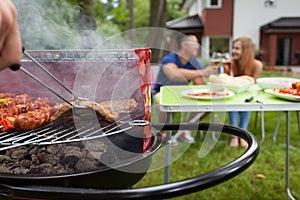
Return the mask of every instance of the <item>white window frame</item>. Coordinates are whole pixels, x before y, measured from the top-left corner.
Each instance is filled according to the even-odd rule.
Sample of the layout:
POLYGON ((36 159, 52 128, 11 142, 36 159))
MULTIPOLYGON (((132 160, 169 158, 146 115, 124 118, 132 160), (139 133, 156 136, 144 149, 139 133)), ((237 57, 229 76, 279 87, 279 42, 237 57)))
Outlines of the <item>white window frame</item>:
POLYGON ((206 0, 206 8, 222 8, 222 0, 216 0, 218 1, 217 5, 211 5, 211 0, 206 0))

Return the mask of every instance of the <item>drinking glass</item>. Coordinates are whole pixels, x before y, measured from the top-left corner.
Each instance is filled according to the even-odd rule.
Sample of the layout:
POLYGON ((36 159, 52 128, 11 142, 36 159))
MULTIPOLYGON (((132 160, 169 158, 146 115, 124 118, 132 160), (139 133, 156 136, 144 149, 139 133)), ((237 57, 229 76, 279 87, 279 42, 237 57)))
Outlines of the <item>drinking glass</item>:
POLYGON ((217 66, 219 66, 221 64, 222 60, 222 54, 218 52, 213 52, 211 58, 211 63, 217 66))
POLYGON ((222 53, 217 52, 213 52, 211 58, 211 63, 214 65, 218 66, 218 70, 219 74, 223 74, 224 72, 223 66, 221 65, 222 63, 222 53))
POLYGON ((222 58, 222 64, 224 69, 224 73, 225 73, 231 76, 233 75, 232 72, 233 74, 231 67, 231 57, 229 53, 223 53, 222 56, 223 60, 222 58))

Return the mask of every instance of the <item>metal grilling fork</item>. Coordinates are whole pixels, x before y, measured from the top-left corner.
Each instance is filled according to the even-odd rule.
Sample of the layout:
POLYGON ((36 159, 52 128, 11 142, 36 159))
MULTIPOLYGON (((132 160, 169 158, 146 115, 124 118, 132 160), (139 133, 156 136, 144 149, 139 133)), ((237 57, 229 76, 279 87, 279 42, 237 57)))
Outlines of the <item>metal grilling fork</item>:
MULTIPOLYGON (((28 76, 33 79, 40 84, 45 87, 61 99, 67 103, 71 106, 75 108, 86 108, 86 106, 75 105, 65 98, 59 94, 53 89, 48 85, 35 76, 31 73, 25 69, 19 64, 15 64, 11 66, 10 69, 14 71, 20 70, 28 76)), ((80 97, 79 97, 76 95, 69 89, 59 80, 49 71, 34 58, 24 50, 23 49, 23 54, 36 64, 36 65, 46 73, 54 80, 60 85, 68 92, 74 97, 73 101, 78 100, 88 100, 88 99, 80 97)))

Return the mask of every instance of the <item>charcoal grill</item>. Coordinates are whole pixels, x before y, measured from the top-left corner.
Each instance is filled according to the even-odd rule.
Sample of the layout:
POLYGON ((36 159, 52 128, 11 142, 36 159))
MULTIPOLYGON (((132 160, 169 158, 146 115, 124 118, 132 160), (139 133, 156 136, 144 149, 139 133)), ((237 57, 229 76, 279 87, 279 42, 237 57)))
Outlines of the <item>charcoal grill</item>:
MULTIPOLYGON (((174 197, 202 190, 228 180, 241 172, 251 165, 258 153, 258 144, 255 138, 248 132, 231 126, 214 124, 185 124, 175 125, 151 124, 150 111, 150 82, 148 76, 150 53, 150 49, 137 49, 133 50, 101 52, 85 51, 33 51, 29 53, 46 66, 70 89, 74 85, 73 91, 80 96, 97 101, 102 101, 133 98, 140 103, 141 107, 134 115, 127 115, 112 126, 117 129, 111 129, 107 126, 100 127, 91 125, 85 126, 79 126, 70 122, 53 123, 32 132, 20 133, 8 133, 2 136, 2 142, 1 151, 23 146, 47 146, 59 143, 80 142, 98 139, 104 139, 114 143, 117 148, 123 150, 128 154, 122 155, 122 159, 117 159, 117 163, 110 163, 96 169, 69 174, 33 175, 16 175, 0 173, 0 179, 1 187, 0 198, 7 199, 158 199, 174 197), (243 155, 227 165, 213 171, 182 181, 144 188, 132 189, 131 187, 145 175, 151 163, 152 155, 157 151, 161 144, 161 137, 158 130, 178 130, 179 128, 187 130, 220 130, 221 125, 224 132, 244 138, 250 146, 243 155), (93 69, 97 69, 99 63, 104 63, 104 70, 102 70, 97 83, 84 84, 90 80, 86 75, 93 69), (120 90, 119 80, 130 83, 125 86, 129 91, 120 90), (128 147, 137 147, 137 149, 128 149, 128 147), (119 72, 116 77, 113 72, 119 72), (131 141, 135 145, 128 145, 131 141), (129 70, 132 73, 126 74, 129 70), (126 141, 124 145, 121 141, 126 141), (78 77, 77 74, 83 75, 78 77)), ((0 75, 6 74, 0 78, 1 90, 16 93, 27 93, 33 96, 47 97, 53 102, 61 101, 56 96, 18 72, 6 71, 0 75), (16 81, 15 76, 22 80, 16 81)), ((36 73, 36 69, 29 60, 23 60, 21 64, 30 71, 36 73)), ((63 88, 57 91, 67 98, 72 98, 63 88)), ((55 83, 50 79, 44 79, 51 87, 55 87, 55 83)), ((117 155, 121 152, 116 151, 117 155)))
MULTIPOLYGON (((206 189, 221 183, 237 175, 249 167, 253 163, 257 156, 259 151, 258 143, 255 137, 247 131, 240 128, 222 124, 198 123, 190 123, 188 124, 151 124, 155 128, 165 130, 177 130, 180 128, 187 130, 202 130, 219 131, 221 128, 225 134, 226 133, 243 138, 249 145, 248 149, 239 157, 235 160, 219 168, 201 175, 176 182, 142 188, 116 189, 104 189, 69 187, 47 186, 29 183, 20 185, 10 184, 12 185, 1 185, 1 198, 6 199, 56 199, 70 199, 74 200, 85 199, 89 200, 106 199, 157 199, 170 198, 188 194, 206 189)), ((161 140, 160 136, 158 134, 157 137, 161 140)), ((95 179, 93 176, 90 181, 95 179)), ((30 181, 29 177, 26 181, 30 181)), ((112 179, 108 179, 105 181, 109 181, 112 179)), ((151 148, 148 150, 152 151, 151 148)), ((118 180, 123 180, 119 178, 118 180)))

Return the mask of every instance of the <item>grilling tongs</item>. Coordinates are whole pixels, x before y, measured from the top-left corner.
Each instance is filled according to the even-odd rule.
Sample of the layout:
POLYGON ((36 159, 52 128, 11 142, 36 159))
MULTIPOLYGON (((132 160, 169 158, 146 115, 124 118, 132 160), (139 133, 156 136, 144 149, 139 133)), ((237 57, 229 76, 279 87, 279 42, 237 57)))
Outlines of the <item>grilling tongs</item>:
MULTIPOLYGON (((53 89, 48 85, 35 76, 31 73, 25 69, 19 64, 15 64, 11 66, 10 65, 10 69, 14 71, 20 70, 34 80, 46 88, 71 106, 75 108, 86 108, 86 106, 76 105, 71 102, 59 94, 53 89)), ((88 100, 88 99, 81 97, 76 96, 73 92, 69 89, 59 80, 49 71, 34 58, 23 49, 23 54, 27 57, 32 61, 41 69, 60 85, 74 97, 75 98, 71 101, 80 100, 88 100)))

